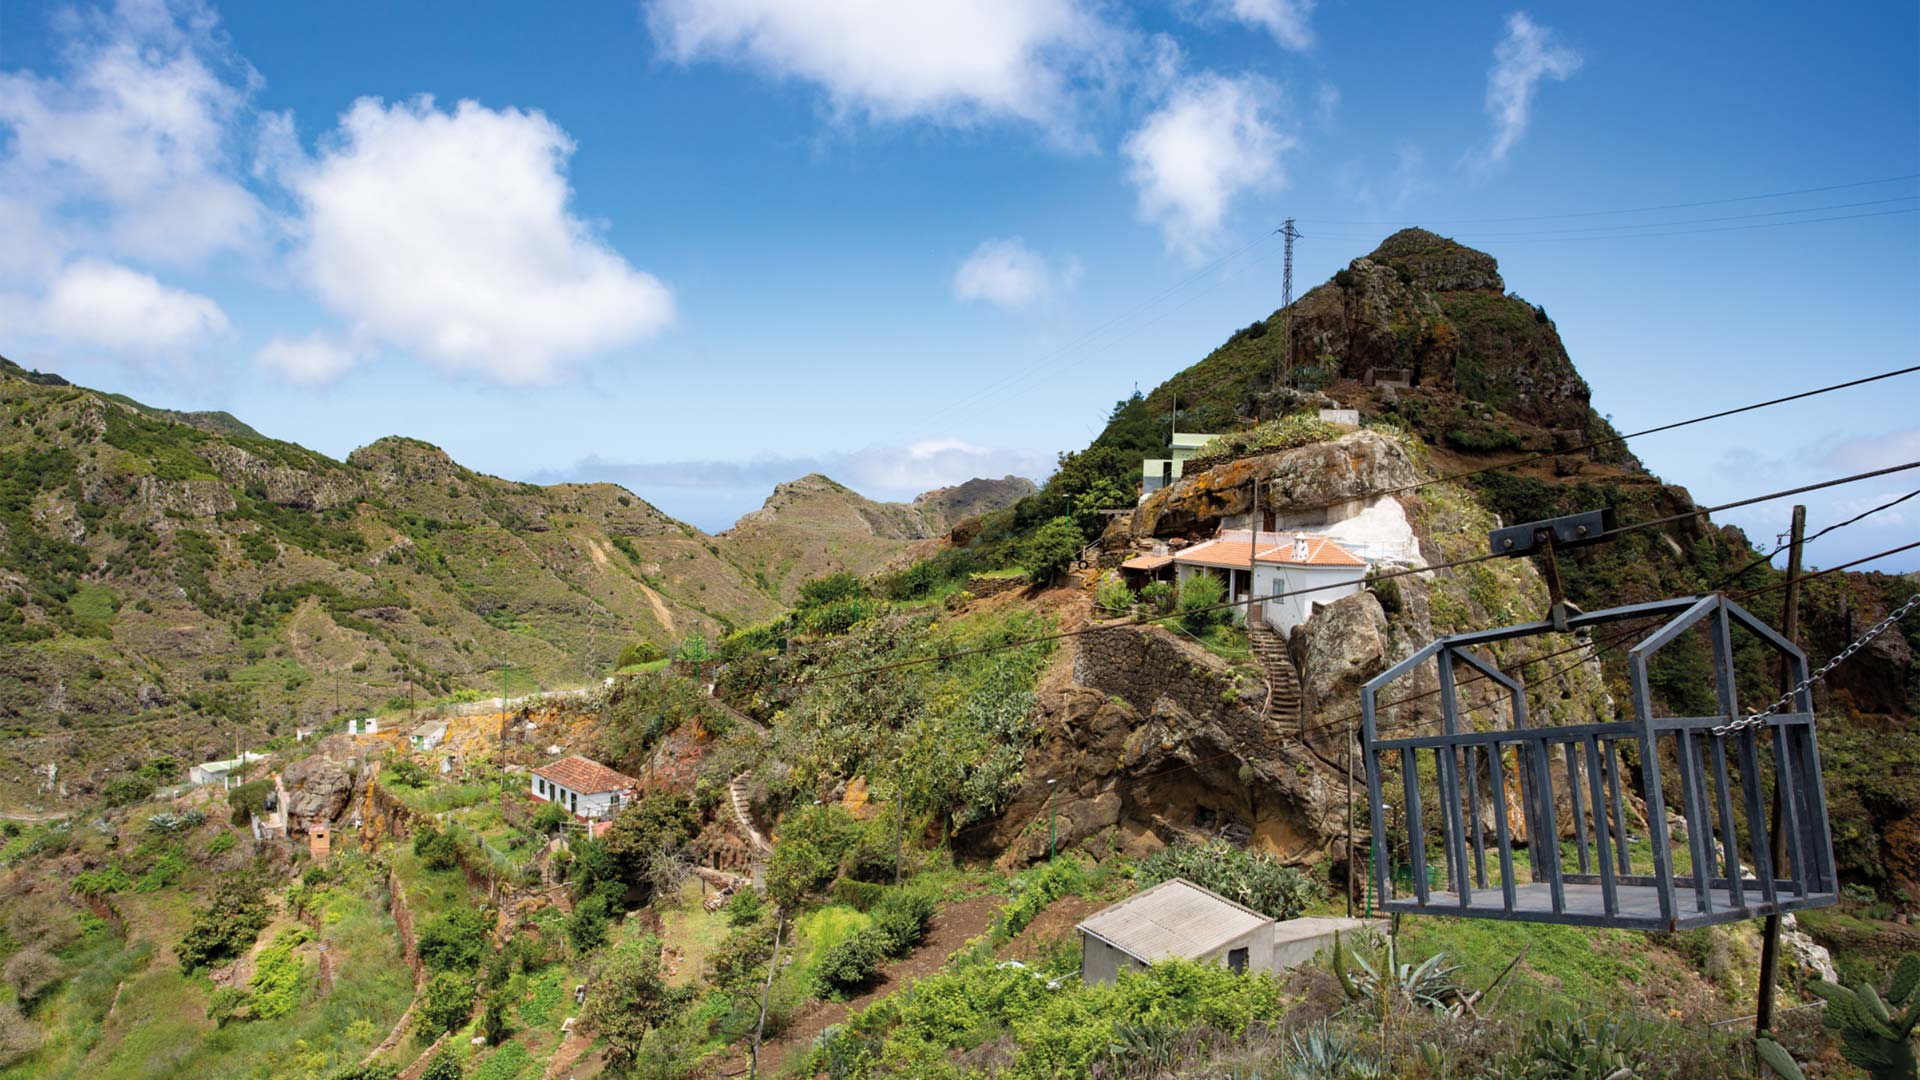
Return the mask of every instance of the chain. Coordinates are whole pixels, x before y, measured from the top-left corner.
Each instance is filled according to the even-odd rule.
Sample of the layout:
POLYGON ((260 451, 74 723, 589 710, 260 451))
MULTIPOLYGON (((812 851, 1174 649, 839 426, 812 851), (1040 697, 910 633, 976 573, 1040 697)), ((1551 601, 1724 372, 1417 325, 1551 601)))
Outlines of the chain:
POLYGON ((1795 697, 1826 677, 1833 669, 1866 646, 1920 605, 1920 593, 1916 593, 1901 606, 1870 628, 1821 667, 1782 695, 1764 710, 1710 729, 1712 735, 1722 737, 1762 726, 1767 718, 1780 711, 1795 697))

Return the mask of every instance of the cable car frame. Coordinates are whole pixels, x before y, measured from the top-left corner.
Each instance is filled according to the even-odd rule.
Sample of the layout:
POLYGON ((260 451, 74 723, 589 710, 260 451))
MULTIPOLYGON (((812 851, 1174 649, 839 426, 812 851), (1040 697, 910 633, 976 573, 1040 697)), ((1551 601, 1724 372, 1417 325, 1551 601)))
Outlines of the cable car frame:
POLYGON ((1838 891, 1805 653, 1754 615, 1719 593, 1578 613, 1556 611, 1554 619, 1441 637, 1369 681, 1362 689, 1363 755, 1369 796, 1374 885, 1384 911, 1669 931, 1831 905, 1838 891), (1497 642, 1652 617, 1669 619, 1628 653, 1634 717, 1610 723, 1530 727, 1524 685, 1472 651, 1497 642), (1718 716, 1658 717, 1653 710, 1648 668, 1652 656, 1701 623, 1710 636, 1718 716), (1761 724, 1721 735, 1714 731, 1744 717, 1736 693, 1732 640, 1735 626, 1751 632, 1782 658, 1796 694, 1761 724), (1379 691, 1430 661, 1437 661, 1442 734, 1381 740, 1375 723, 1379 691), (1510 730, 1463 731, 1454 668, 1460 663, 1497 683, 1511 702, 1510 730), (1398 761, 1406 802, 1404 828, 1412 870, 1411 896, 1393 892, 1382 765, 1398 761), (1626 798, 1630 779, 1620 760, 1623 741, 1637 746, 1652 873, 1635 873, 1626 798), (1422 754, 1433 756, 1445 888, 1430 880, 1426 842, 1431 838, 1419 775, 1422 754), (1564 868, 1555 761, 1565 764, 1562 786, 1571 811, 1577 870, 1564 868), (1685 840, 1676 842, 1668 826, 1668 783, 1679 791, 1674 809, 1685 822, 1685 840), (1516 876, 1515 814, 1525 832, 1528 881, 1516 876), (1779 794, 1780 836, 1775 836, 1766 797, 1769 774, 1779 794), (1786 847, 1786 873, 1776 874, 1775 843, 1786 847), (1769 741, 1773 766, 1762 773, 1761 737, 1769 741), (1675 871, 1675 843, 1684 844, 1688 867, 1675 871), (1668 779, 1661 749, 1669 749, 1678 774, 1668 779))

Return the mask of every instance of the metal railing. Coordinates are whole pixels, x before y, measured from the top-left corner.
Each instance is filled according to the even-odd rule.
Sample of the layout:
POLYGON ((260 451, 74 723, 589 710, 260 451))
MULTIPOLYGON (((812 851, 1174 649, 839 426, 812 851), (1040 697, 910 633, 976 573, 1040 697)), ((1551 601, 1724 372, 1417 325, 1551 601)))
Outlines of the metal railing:
POLYGON ((1635 715, 1632 720, 1560 726, 1530 726, 1524 686, 1473 651, 1478 646, 1554 631, 1546 622, 1441 638, 1368 683, 1362 693, 1364 752, 1374 837, 1374 882, 1384 910, 1670 930, 1833 903, 1837 884, 1804 654, 1736 603, 1714 594, 1619 608, 1573 617, 1570 630, 1655 615, 1669 620, 1627 656, 1635 715), (1710 636, 1719 716, 1665 717, 1654 714, 1647 664, 1655 653, 1698 625, 1710 636), (1794 685, 1793 709, 1744 719, 1735 695, 1732 637, 1735 627, 1749 631, 1782 656, 1794 685), (1438 667, 1442 732, 1436 735, 1381 739, 1376 720, 1378 691, 1432 659, 1438 667), (1504 690, 1513 726, 1505 730, 1463 731, 1454 670, 1459 663, 1504 690), (1396 892, 1389 872, 1384 773, 1397 770, 1404 799, 1403 827, 1412 897, 1396 892), (1445 891, 1436 888, 1427 862, 1436 827, 1445 891), (1644 807, 1644 844, 1629 831, 1629 803, 1644 807), (1773 826, 1764 798, 1770 784, 1780 797, 1781 824, 1773 826), (1672 807, 1684 830, 1679 843, 1668 826, 1668 787, 1678 791, 1672 807), (1775 843, 1785 843, 1789 872, 1782 878, 1772 872, 1775 843), (1636 786, 1623 762, 1623 746, 1631 748, 1641 778, 1636 786), (1523 841, 1526 881, 1516 869, 1516 847, 1523 841), (1436 798, 1429 800, 1422 781, 1429 774, 1436 798), (1570 861, 1562 837, 1573 843, 1570 861))

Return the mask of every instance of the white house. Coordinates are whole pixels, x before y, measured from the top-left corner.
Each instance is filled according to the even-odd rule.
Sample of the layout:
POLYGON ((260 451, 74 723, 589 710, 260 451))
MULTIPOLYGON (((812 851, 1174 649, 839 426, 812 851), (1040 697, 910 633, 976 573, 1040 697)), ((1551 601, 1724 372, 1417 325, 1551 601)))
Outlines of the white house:
POLYGON ((447 720, 433 720, 418 725, 407 736, 410 745, 417 751, 430 751, 438 746, 445 738, 448 727, 447 720))
MULTIPOLYGON (((1296 593, 1256 605, 1263 621, 1283 636, 1308 619, 1315 609, 1362 590, 1369 562, 1329 538, 1297 533, 1292 535, 1228 531, 1214 539, 1183 550, 1172 556, 1178 581, 1183 583, 1198 575, 1209 574, 1226 579, 1229 602, 1296 593)), ((1235 619, 1245 618, 1245 609, 1235 609, 1235 619)))
POLYGON ((244 752, 242 756, 234 759, 204 762, 190 767, 189 777, 192 784, 204 786, 218 784, 224 787, 231 786, 232 779, 240 772, 244 765, 263 760, 264 755, 252 752, 244 752))
POLYGON ((1184 464, 1209 442, 1216 438, 1214 434, 1173 432, 1170 438, 1169 458, 1159 459, 1144 459, 1142 471, 1141 500, 1152 492, 1169 485, 1181 478, 1184 464))
POLYGON ((589 820, 611 819, 633 797, 640 781, 584 757, 573 755, 534 769, 531 775, 531 793, 535 798, 560 804, 577 817, 589 820))
POLYGON ((1089 984, 1113 982, 1122 970, 1141 970, 1171 958, 1218 964, 1239 973, 1280 972, 1310 960, 1317 951, 1330 945, 1336 931, 1353 931, 1368 924, 1359 918, 1309 917, 1278 921, 1181 878, 1171 878, 1100 911, 1078 925, 1083 951, 1082 980, 1089 984))

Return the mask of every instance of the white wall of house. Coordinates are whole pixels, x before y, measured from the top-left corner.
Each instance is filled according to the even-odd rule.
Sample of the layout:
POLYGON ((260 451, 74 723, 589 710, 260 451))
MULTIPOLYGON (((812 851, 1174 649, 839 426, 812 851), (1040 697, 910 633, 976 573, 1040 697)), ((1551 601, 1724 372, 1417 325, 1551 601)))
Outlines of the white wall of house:
POLYGON ((618 812, 623 803, 620 792, 606 792, 583 795, 538 775, 533 775, 530 781, 530 792, 535 798, 558 803, 580 818, 594 820, 609 818, 618 812))
POLYGON ((1314 608, 1327 605, 1363 589, 1366 567, 1336 567, 1289 564, 1276 565, 1262 564, 1257 568, 1255 576, 1255 596, 1271 596, 1306 589, 1317 590, 1262 602, 1262 613, 1267 624, 1284 637, 1310 617, 1314 608))

